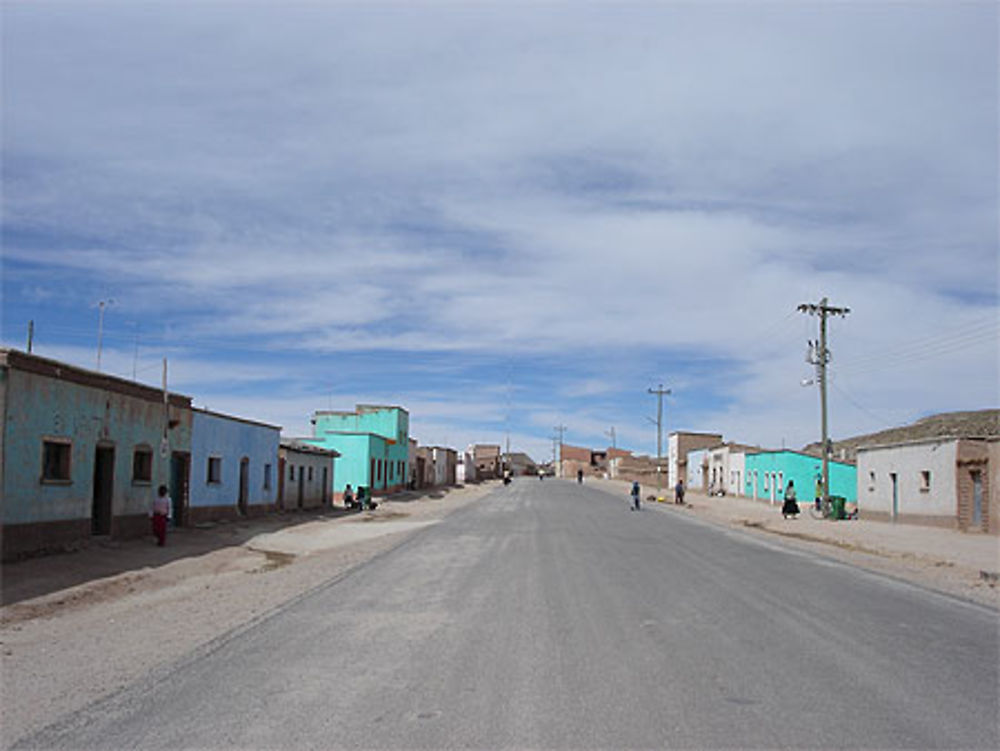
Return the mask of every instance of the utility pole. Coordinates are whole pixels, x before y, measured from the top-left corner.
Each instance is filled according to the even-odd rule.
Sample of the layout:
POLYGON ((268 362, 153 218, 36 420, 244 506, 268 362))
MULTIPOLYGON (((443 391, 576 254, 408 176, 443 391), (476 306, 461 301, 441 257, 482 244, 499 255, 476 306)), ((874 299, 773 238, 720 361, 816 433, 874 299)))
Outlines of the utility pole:
POLYGON ((817 381, 820 389, 821 407, 822 494, 821 499, 824 516, 828 509, 830 496, 829 465, 830 443, 828 433, 827 385, 827 366, 831 358, 827 343, 827 317, 833 315, 844 317, 850 312, 850 308, 829 306, 828 298, 824 297, 818 304, 806 303, 798 306, 797 311, 819 316, 820 330, 819 342, 810 342, 810 362, 816 366, 817 381))
POLYGON ((662 438, 662 405, 664 393, 668 395, 672 393, 670 389, 664 389, 662 382, 657 389, 648 389, 648 394, 656 394, 658 407, 657 420, 657 501, 661 500, 661 495, 662 483, 661 478, 662 438))
POLYGON ((32 353, 33 342, 34 328, 34 321, 30 319, 28 327, 27 353, 32 353))
POLYGON ((616 443, 616 433, 615 428, 613 425, 610 430, 604 433, 611 438, 612 442, 612 448, 615 449, 617 448, 616 443))
POLYGON ((554 429, 558 435, 558 443, 559 451, 556 472, 556 477, 562 477, 562 455, 563 437, 567 427, 563 425, 557 425, 554 429))

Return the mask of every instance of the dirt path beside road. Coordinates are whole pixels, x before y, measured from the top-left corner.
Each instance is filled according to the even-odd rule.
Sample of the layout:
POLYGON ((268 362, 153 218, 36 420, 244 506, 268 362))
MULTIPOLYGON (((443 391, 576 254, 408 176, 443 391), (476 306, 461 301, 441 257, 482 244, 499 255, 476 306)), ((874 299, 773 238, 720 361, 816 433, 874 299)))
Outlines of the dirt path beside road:
POLYGON ((494 484, 483 484, 417 496, 409 494, 383 502, 376 511, 348 515, 325 512, 288 517, 268 517, 209 528, 176 531, 161 550, 145 539, 16 563, 4 567, 5 603, 0 610, 0 703, 1 747, 6 749, 22 737, 133 682, 137 678, 265 616, 282 605, 350 572, 354 567, 399 544, 409 534, 486 495, 494 484))

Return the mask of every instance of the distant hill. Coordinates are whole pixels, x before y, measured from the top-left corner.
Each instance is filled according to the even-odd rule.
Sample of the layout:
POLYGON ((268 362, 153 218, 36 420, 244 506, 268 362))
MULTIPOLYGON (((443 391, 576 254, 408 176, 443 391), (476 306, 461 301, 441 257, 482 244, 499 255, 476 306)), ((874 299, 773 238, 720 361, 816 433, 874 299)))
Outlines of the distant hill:
MULTIPOLYGON (((888 444, 930 438, 954 436, 1000 436, 1000 409, 987 409, 985 410, 942 413, 923 418, 909 425, 889 429, 877 432, 835 441, 833 443, 833 457, 840 459, 855 460, 857 448, 865 445, 888 444)), ((820 443, 816 442, 805 447, 804 452, 820 456, 820 443)))

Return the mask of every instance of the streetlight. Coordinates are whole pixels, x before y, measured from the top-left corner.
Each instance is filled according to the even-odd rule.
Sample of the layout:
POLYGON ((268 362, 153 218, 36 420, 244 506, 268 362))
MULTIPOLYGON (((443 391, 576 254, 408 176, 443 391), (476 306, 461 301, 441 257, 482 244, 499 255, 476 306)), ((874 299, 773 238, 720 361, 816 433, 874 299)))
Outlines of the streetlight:
POLYGON ((97 363, 96 368, 99 373, 101 369, 101 363, 103 332, 103 326, 105 309, 111 305, 115 304, 115 300, 110 298, 109 299, 99 301, 98 305, 99 309, 98 347, 97 350, 97 363))

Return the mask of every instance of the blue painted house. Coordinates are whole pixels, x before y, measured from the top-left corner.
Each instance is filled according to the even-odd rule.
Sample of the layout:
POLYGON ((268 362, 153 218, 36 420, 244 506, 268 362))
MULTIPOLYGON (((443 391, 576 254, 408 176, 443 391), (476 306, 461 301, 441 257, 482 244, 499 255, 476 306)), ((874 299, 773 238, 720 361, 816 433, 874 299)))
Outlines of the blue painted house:
MULTIPOLYGON (((747 497, 767 500, 773 503, 781 503, 788 481, 793 480, 799 503, 813 501, 816 479, 822 470, 822 460, 815 456, 792 450, 771 451, 749 452, 745 454, 744 493, 747 497)), ((843 497, 852 502, 857 500, 856 465, 830 460, 829 464, 830 494, 843 497)))
POLYGON ((185 491, 190 459, 192 413, 191 398, 17 350, 0 349, 0 529, 3 559, 8 560, 34 553, 81 545, 93 537, 120 539, 150 534, 148 509, 159 485, 168 485, 174 503, 173 516, 180 519, 185 511, 185 491))
POLYGON ((354 411, 316 411, 312 419, 313 437, 307 440, 315 445, 339 452, 333 488, 335 498, 340 499, 347 484, 355 490, 361 486, 375 493, 390 493, 405 488, 409 474, 409 457, 408 412, 400 406, 358 405, 354 411))
POLYGON ((189 509, 191 522, 235 518, 277 510, 280 427, 201 409, 195 407, 192 411, 190 500, 189 509))

